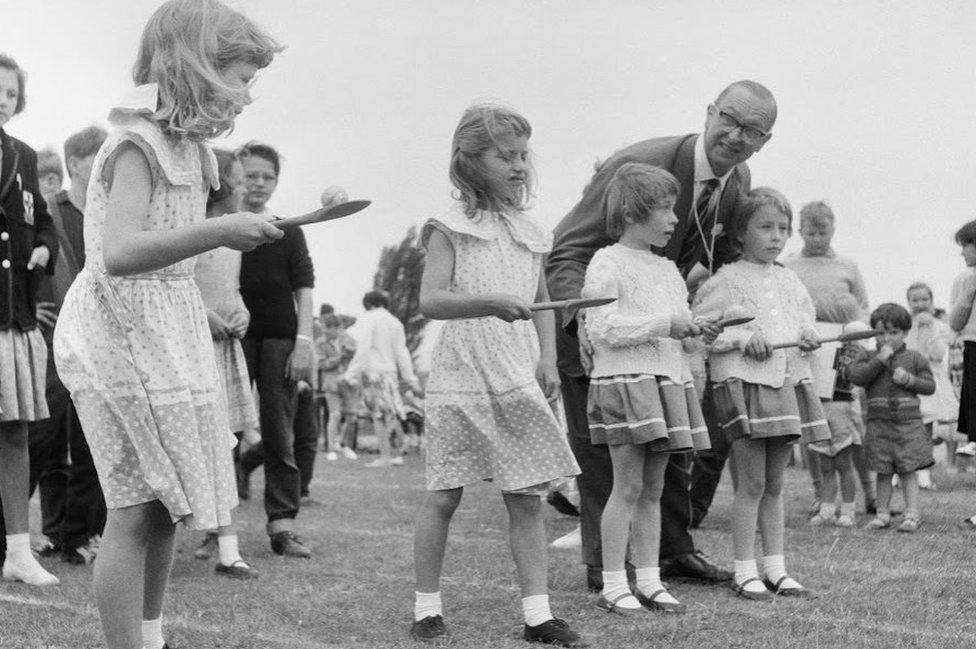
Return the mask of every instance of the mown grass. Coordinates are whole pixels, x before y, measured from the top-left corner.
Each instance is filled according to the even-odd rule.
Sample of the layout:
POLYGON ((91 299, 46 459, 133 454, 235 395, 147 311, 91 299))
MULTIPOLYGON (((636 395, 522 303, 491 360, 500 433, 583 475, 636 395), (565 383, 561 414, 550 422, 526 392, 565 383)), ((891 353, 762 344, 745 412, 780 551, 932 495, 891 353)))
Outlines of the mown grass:
MULTIPOLYGON (((814 602, 779 599, 770 605, 737 600, 727 587, 674 582, 671 590, 690 607, 684 616, 651 616, 640 621, 623 621, 594 609, 594 596, 586 592, 577 551, 551 551, 549 559, 553 610, 589 637, 592 647, 670 647, 682 649, 803 647, 807 648, 976 647, 975 533, 958 526, 961 519, 976 512, 973 474, 934 472, 940 490, 923 493, 923 528, 914 535, 863 530, 811 529, 805 523, 810 491, 806 472, 791 467, 788 477, 787 564, 792 573, 821 595, 814 602)), ((320 454, 312 496, 323 504, 303 509, 298 528, 316 552, 313 561, 288 560, 272 555, 264 535, 260 473, 254 477, 254 498, 239 509, 242 549, 262 576, 256 582, 236 582, 213 574, 213 564, 191 556, 199 537, 181 531, 164 626, 171 649, 390 648, 419 646, 406 636, 412 612, 412 536, 414 512, 422 496, 422 461, 413 454, 403 468, 365 469, 362 462, 326 462, 320 454)), ((469 489, 453 523, 443 585, 445 616, 453 635, 440 646, 458 648, 520 648, 521 613, 513 566, 508 553, 505 512, 500 499, 488 484, 469 489)), ((104 647, 92 597, 90 568, 45 561, 63 579, 60 587, 43 590, 7 583, 0 584, 0 646, 4 649, 48 649, 104 647)), ((726 478, 704 528, 696 532, 697 544, 721 564, 732 564, 728 514, 731 495, 726 478)), ((547 508, 549 538, 568 532, 576 522, 547 508)))

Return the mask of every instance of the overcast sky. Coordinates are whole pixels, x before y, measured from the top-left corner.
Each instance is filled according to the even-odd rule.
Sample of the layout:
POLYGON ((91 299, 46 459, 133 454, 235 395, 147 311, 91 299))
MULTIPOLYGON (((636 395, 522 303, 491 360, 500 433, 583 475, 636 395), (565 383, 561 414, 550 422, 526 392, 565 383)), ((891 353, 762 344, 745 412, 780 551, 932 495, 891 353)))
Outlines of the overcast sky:
MULTIPOLYGON (((361 294, 370 288, 381 245, 398 242, 407 228, 444 209, 450 199, 447 171, 451 134, 464 107, 480 99, 496 99, 518 108, 534 126, 531 144, 540 181, 535 214, 554 226, 576 201, 596 162, 629 143, 646 138, 700 131, 708 103, 731 81, 748 77, 766 84, 778 99, 779 115, 771 142, 750 160, 754 183, 783 190, 797 210, 804 202, 823 198, 839 216, 835 249, 859 262, 873 303, 904 299, 904 288, 917 279, 934 284, 937 304, 946 305, 951 280, 963 267, 951 234, 976 215, 976 3, 966 1, 655 2, 615 0, 601 3, 566 0, 415 1, 232 0, 288 48, 258 77, 254 103, 242 114, 232 135, 213 144, 230 148, 255 138, 275 145, 285 157, 279 187, 270 205, 285 217, 316 208, 321 190, 334 183, 346 187, 351 198, 372 198, 373 207, 344 221, 305 228, 317 274, 316 302, 330 301, 343 311, 359 313, 361 294)), ((130 72, 141 30, 157 0, 37 0, 4 3, 0 25, 0 50, 14 56, 28 73, 27 110, 9 122, 6 130, 37 148, 61 144, 66 136, 91 123, 103 123, 111 105, 132 86, 130 72)), ((787 251, 800 245, 796 234, 787 251)))

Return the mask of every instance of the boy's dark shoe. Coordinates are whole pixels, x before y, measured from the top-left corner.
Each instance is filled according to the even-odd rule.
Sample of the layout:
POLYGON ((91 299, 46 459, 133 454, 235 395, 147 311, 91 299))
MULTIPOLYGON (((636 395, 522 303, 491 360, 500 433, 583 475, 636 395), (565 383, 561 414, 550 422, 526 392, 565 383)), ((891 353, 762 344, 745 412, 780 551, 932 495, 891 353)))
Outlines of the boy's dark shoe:
POLYGON ((410 635, 413 639, 423 642, 429 642, 447 636, 447 631, 441 615, 428 616, 418 621, 414 621, 411 626, 410 635))
POLYGON ((723 582, 731 580, 733 576, 733 572, 722 569, 711 561, 703 552, 697 550, 693 552, 678 555, 660 560, 660 574, 662 578, 678 578, 693 579, 711 582, 723 582))
POLYGON ((577 633, 573 631, 564 620, 554 618, 535 626, 524 625, 523 638, 529 642, 536 642, 564 647, 579 648, 588 647, 587 643, 583 641, 577 633))
POLYGON ((292 530, 284 530, 270 535, 270 542, 272 550, 277 554, 288 557, 301 558, 310 558, 312 554, 310 550, 303 544, 298 536, 292 530))

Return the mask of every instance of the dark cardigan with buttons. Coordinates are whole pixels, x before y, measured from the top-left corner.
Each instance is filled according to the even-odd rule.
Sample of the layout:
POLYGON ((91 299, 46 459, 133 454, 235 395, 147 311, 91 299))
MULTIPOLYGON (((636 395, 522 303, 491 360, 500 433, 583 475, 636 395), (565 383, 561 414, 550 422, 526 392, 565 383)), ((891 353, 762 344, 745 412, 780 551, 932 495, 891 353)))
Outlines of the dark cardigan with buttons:
POLYGON ((44 273, 52 274, 58 251, 58 239, 47 205, 39 190, 37 174, 37 157, 33 149, 0 129, 0 146, 2 150, 2 165, 0 169, 0 330, 15 328, 22 331, 35 329, 36 294, 44 273), (31 272, 26 268, 35 247, 45 245, 50 250, 50 258, 46 268, 35 267, 31 272))

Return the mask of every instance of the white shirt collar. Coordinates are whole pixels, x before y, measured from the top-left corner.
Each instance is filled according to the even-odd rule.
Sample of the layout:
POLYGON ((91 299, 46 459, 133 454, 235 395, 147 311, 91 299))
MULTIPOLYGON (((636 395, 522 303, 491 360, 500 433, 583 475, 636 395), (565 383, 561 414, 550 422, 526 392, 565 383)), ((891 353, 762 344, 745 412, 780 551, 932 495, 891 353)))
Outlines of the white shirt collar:
POLYGON ((732 169, 722 176, 716 176, 706 155, 704 147, 704 132, 696 140, 694 148, 694 170, 695 194, 697 195, 701 187, 701 184, 710 179, 716 178, 720 181, 719 190, 723 190, 730 176, 732 169))

